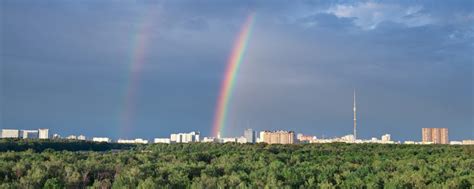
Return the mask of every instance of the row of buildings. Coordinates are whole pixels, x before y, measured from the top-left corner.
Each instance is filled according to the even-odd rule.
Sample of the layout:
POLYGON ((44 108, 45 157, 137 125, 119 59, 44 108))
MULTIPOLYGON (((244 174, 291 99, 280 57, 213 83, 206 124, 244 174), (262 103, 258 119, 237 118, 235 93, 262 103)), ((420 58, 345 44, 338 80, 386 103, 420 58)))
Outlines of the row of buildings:
MULTIPOLYGON (((300 134, 295 135, 293 131, 278 130, 276 131, 262 131, 257 135, 256 131, 252 129, 245 129, 243 135, 239 137, 220 137, 219 133, 217 137, 205 137, 201 138, 200 132, 178 133, 171 134, 169 138, 155 138, 152 143, 186 143, 203 142, 226 143, 230 142, 239 143, 257 143, 280 144, 311 143, 331 143, 335 142, 356 143, 371 143, 394 144, 400 144, 400 142, 391 141, 391 135, 389 134, 382 135, 379 139, 374 137, 368 140, 360 139, 356 138, 353 134, 327 139, 320 139, 315 136, 311 136, 300 134)), ((448 128, 422 128, 422 142, 409 141, 405 141, 404 144, 474 144, 474 140, 452 141, 450 142, 448 138, 448 128)), ((1 138, 12 138, 35 139, 49 139, 49 129, 26 130, 10 129, 1 129, 1 138)), ((150 141, 140 138, 134 139, 120 139, 115 142, 119 143, 147 144, 150 141)), ((74 140, 88 140, 84 135, 70 135, 61 139, 74 140)), ((105 142, 109 143, 113 141, 107 137, 92 137, 90 140, 96 142, 105 142)), ((59 139, 62 137, 57 134, 53 134, 52 139, 59 139)))
POLYGON ((49 139, 49 129, 45 129, 29 130, 8 129, 2 129, 1 134, 1 138, 14 138, 33 139, 49 139))
POLYGON ((347 135, 339 138, 323 139, 318 139, 317 137, 300 134, 294 135, 296 134, 292 131, 279 130, 275 131, 263 131, 259 132, 258 138, 255 131, 251 129, 246 129, 243 136, 237 137, 220 137, 220 134, 216 137, 205 137, 200 140, 199 132, 182 133, 175 134, 171 134, 170 138, 155 138, 153 143, 180 143, 203 142, 228 143, 228 142, 239 143, 257 143, 280 144, 310 143, 330 143, 334 142, 357 143, 377 143, 392 144, 397 142, 391 141, 390 134, 383 135, 380 140, 374 137, 370 140, 355 140, 355 137, 352 135, 347 135))

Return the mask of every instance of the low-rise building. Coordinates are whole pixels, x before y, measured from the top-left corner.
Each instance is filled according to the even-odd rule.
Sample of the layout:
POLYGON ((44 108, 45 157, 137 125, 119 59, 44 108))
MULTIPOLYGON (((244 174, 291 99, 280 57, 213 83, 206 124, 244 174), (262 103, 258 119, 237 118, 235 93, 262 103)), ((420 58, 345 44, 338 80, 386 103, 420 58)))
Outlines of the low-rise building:
POLYGON ((381 138, 382 142, 387 142, 391 141, 391 135, 389 134, 385 134, 384 136, 383 134, 381 138))
POLYGON ((170 144, 171 142, 172 141, 168 138, 155 138, 154 141, 154 143, 165 143, 170 144))
POLYGON ((317 138, 315 136, 311 136, 305 135, 301 133, 300 132, 297 136, 298 141, 301 143, 313 143, 311 142, 317 138))
POLYGON ((233 142, 237 142, 237 138, 232 137, 229 137, 225 138, 221 138, 222 142, 225 143, 233 142))
POLYGON ((452 145, 462 145, 463 144, 462 141, 450 141, 449 144, 452 145))
POLYGON ((355 138, 353 134, 348 134, 350 135, 346 135, 342 137, 341 138, 341 142, 354 142, 355 140, 355 138))
POLYGON ((38 139, 39 134, 38 131, 39 130, 22 130, 21 133, 22 138, 25 139, 38 139))
POLYGON ((111 141, 112 140, 107 137, 93 137, 92 140, 94 142, 105 142, 110 143, 111 141))
POLYGON ((203 142, 217 142, 215 143, 219 142, 219 139, 214 137, 204 137, 202 141, 203 142))
POLYGON ((200 140, 199 136, 200 136, 199 132, 191 132, 189 133, 183 133, 171 134, 170 137, 170 142, 173 143, 186 143, 195 142, 199 142, 200 140))
MULTIPOLYGON (((237 143, 242 143, 240 144, 247 143, 256 143, 254 142, 249 142, 247 137, 244 136, 242 137, 237 138, 237 143)), ((255 138, 252 139, 255 141, 255 138)))
POLYGON ((147 144, 148 142, 148 140, 140 139, 142 138, 136 138, 138 139, 129 140, 125 139, 121 139, 117 140, 117 143, 128 144, 147 144))
POLYGON ((1 138, 19 138, 20 136, 20 131, 17 129, 2 129, 1 134, 1 138))
POLYGON ((61 137, 62 136, 56 133, 54 133, 52 137, 52 139, 60 139, 61 137))
POLYGON ((80 135, 76 138, 79 140, 86 140, 86 136, 82 135, 80 135))
POLYGON ((463 140, 462 143, 464 145, 474 145, 474 140, 463 140))
POLYGON ((66 137, 66 139, 71 140, 77 140, 77 136, 75 135, 70 135, 66 137))

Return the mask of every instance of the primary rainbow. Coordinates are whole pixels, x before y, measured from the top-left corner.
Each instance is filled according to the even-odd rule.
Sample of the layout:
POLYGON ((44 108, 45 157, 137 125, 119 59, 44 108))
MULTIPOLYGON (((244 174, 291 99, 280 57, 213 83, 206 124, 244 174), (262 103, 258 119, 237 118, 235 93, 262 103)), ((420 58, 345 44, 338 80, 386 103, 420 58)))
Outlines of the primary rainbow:
POLYGON ((242 27, 234 43, 233 49, 231 54, 229 58, 223 81, 222 81, 216 108, 214 119, 212 132, 214 137, 220 132, 223 133, 226 123, 227 115, 229 107, 229 103, 231 99, 233 90, 236 82, 238 72, 244 56, 246 50, 255 16, 255 13, 250 13, 242 27))

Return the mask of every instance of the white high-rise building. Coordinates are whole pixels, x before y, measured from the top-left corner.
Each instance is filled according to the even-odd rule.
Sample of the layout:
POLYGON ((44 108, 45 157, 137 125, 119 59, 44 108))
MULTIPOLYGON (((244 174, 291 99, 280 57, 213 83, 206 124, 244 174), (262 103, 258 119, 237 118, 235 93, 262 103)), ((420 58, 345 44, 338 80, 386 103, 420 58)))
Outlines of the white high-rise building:
POLYGON ((38 129, 39 135, 39 139, 49 139, 49 129, 42 128, 44 129, 38 129))
POLYGON ((257 142, 264 142, 264 138, 266 131, 260 131, 259 136, 258 140, 259 139, 257 142))
POLYGON ((38 134, 39 134, 38 130, 22 130, 21 133, 22 138, 25 139, 36 139, 38 138, 38 134))
POLYGON ((198 142, 200 141, 199 136, 199 132, 191 132, 189 133, 183 133, 171 134, 170 137, 170 142, 173 143, 183 143, 198 142))
POLYGON ((250 129, 245 129, 244 132, 244 137, 245 137, 247 142, 250 143, 256 143, 256 132, 252 129, 248 128, 250 129))
POLYGON ((2 129, 1 136, 1 138, 19 138, 20 136, 20 131, 17 129, 2 129))

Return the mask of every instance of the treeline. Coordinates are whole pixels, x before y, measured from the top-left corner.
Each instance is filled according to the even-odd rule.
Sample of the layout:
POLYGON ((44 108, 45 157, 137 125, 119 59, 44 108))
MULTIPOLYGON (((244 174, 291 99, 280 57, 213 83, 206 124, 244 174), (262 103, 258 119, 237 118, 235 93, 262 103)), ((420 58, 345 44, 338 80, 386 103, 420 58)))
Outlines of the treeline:
POLYGON ((113 150, 130 149, 136 146, 132 144, 104 143, 92 142, 93 141, 71 140, 57 139, 53 140, 31 139, 0 139, 0 152, 13 151, 19 151, 32 150, 36 152, 41 152, 47 149, 58 151, 66 150, 67 151, 104 151, 113 150))
POLYGON ((196 143, 194 144, 166 144, 138 145, 129 150, 97 152, 83 152, 46 150, 42 152, 35 152, 31 150, 16 152, 0 152, 0 188, 385 188, 472 188, 474 183, 474 146, 424 145, 345 144, 341 143, 325 144, 274 145, 258 144, 224 144, 196 143))

